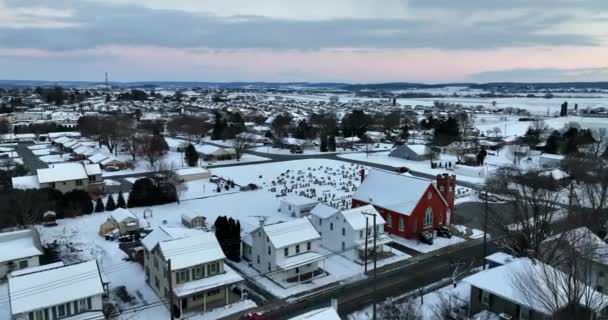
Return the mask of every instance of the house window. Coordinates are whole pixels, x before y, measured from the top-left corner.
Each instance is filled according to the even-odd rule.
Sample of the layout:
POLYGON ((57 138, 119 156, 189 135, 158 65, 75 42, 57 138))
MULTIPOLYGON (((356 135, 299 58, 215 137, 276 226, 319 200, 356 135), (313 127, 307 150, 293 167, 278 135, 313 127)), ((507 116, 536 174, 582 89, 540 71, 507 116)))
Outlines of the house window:
POLYGON ((267 252, 268 250, 268 255, 271 255, 271 249, 269 245, 267 252))
POLYGON ((157 269, 159 269, 159 262, 157 257, 155 255, 154 260, 154 267, 157 269))
POLYGON ((426 209, 424 221, 423 227, 426 228, 428 228, 432 226, 433 224, 433 212, 431 207, 430 207, 426 209))
POLYGON ((213 275, 219 272, 218 264, 217 262, 209 265, 209 267, 208 271, 209 275, 213 275))
POLYGON ((334 231, 333 230, 333 223, 334 222, 330 223, 330 230, 334 231))
POLYGON ((216 289, 214 289, 207 292, 207 296, 212 296, 216 295, 220 293, 220 289, 218 288, 216 289))
POLYGON ((190 274, 189 270, 183 270, 177 272, 177 283, 182 283, 186 282, 190 280, 190 274))
POLYGON ((524 307, 520 307, 519 318, 521 320, 528 320, 529 318, 530 311, 526 308, 524 307))
POLYGON ((440 186, 439 188, 440 192, 444 192, 445 189, 444 186, 440 186))
POLYGON ((310 251, 311 249, 311 242, 307 242, 307 251, 310 251))
POLYGON ((268 266, 268 270, 270 273, 271 269, 271 265, 269 261, 268 266))
POLYGON ((322 226, 322 220, 323 222, 322 218, 319 218, 318 223, 319 226, 322 226))
POLYGON ((399 231, 404 231, 405 227, 404 223, 404 219, 405 218, 401 217, 399 219, 399 231))
POLYGON ((490 302, 490 293, 485 291, 482 291, 482 293, 481 300, 483 305, 489 306, 490 302))
POLYGON ((87 299, 82 299, 78 301, 79 310, 82 312, 88 310, 88 306, 87 299))
POLYGON ((285 248, 284 249, 284 255, 286 258, 289 254, 289 248, 287 247, 285 248))
POLYGON ((24 269, 28 267, 28 262, 27 260, 23 260, 19 262, 19 267, 20 269, 24 269))
POLYGON ((160 289, 160 283, 158 278, 156 276, 155 278, 155 287, 156 285, 157 289, 160 289))
POLYGON ((57 313, 58 317, 65 317, 66 315, 65 305, 64 304, 57 306, 57 313))
POLYGON ((76 180, 76 185, 78 186, 82 186, 83 185, 83 181, 81 180, 76 180))
POLYGON ((440 225, 443 224, 443 214, 440 210, 439 215, 439 220, 438 222, 440 225))
POLYGON ((342 230, 342 235, 345 236, 345 228, 342 228, 341 232, 342 230))
POLYGON ((341 243, 342 249, 342 251, 345 251, 345 242, 343 242, 341 243))
POLYGON ((412 222, 412 232, 415 233, 417 232, 417 220, 415 217, 412 222))
POLYGON ((300 245, 299 244, 295 246, 296 250, 296 254, 299 254, 300 252, 300 245))
POLYGON ((432 192, 428 192, 427 195, 427 199, 430 199, 428 200, 432 199, 432 192))
POLYGON ((150 275, 149 267, 146 267, 145 270, 146 280, 148 280, 150 275))
POLYGON ((257 264, 260 264, 260 257, 261 256, 257 255, 257 264))
POLYGON ((387 219, 386 223, 390 228, 392 225, 392 216, 391 214, 387 214, 387 219))
POLYGON ((193 278, 196 279, 201 279, 204 275, 203 266, 198 266, 193 269, 193 278))
POLYGON ((53 182, 51 183, 50 184, 50 188, 55 188, 56 186, 57 185, 53 182))
POLYGON ((359 237, 360 239, 363 238, 364 235, 363 230, 360 230, 359 237))

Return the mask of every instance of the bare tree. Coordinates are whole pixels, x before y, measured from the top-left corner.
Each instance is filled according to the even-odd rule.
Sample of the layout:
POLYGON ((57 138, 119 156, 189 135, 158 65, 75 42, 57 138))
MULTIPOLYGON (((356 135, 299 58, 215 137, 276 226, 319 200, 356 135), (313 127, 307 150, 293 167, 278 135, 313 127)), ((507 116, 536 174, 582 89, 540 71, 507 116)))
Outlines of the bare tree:
POLYGON ((385 320, 423 320, 423 316, 420 307, 413 298, 408 298, 407 300, 400 302, 396 300, 389 299, 380 306, 378 312, 378 319, 385 320))
POLYGON ((439 300, 432 308, 433 320, 458 319, 457 317, 460 315, 460 311, 465 309, 460 308, 463 305, 468 305, 468 301, 463 301, 457 294, 453 293, 437 293, 439 300))
POLYGON ((169 163, 168 161, 160 161, 156 168, 156 172, 161 173, 164 177, 164 183, 171 185, 175 190, 177 197, 177 202, 180 203, 181 198, 188 189, 187 185, 185 183, 179 176, 175 171, 175 167, 173 163, 169 163))
POLYGON ((244 139, 241 137, 235 137, 232 144, 232 148, 234 149, 237 161, 241 161, 240 160, 245 150, 247 150, 250 146, 249 142, 248 142, 244 139))
POLYGON ((132 134, 125 136, 122 141, 122 145, 126 150, 131 157, 132 157, 132 161, 136 161, 136 158, 141 154, 140 150, 141 144, 142 146, 143 139, 141 135, 137 133, 132 133, 132 134))
POLYGON ((158 135, 150 135, 142 137, 142 141, 140 145, 139 151, 141 158, 147 161, 152 169, 156 171, 159 167, 159 162, 162 158, 167 152, 169 148, 165 140, 162 136, 158 135))

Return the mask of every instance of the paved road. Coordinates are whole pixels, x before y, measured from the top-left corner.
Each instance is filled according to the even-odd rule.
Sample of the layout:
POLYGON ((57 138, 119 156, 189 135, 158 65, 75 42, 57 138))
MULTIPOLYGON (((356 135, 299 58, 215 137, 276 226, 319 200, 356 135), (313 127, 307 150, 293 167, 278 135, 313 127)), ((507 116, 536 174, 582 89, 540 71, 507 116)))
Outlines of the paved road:
MULTIPOLYGON (((333 298, 338 298, 338 312, 343 317, 375 302, 382 302, 387 298, 413 291, 440 281, 453 275, 455 264, 463 264, 462 270, 468 270, 481 265, 482 261, 483 244, 482 240, 474 240, 428 253, 422 254, 407 260, 378 269, 377 280, 373 280, 373 271, 368 272, 368 279, 335 286, 307 296, 296 297, 287 301, 281 300, 267 304, 254 310, 263 312, 267 319, 287 319, 302 313, 327 306, 333 298), (376 292, 374 295, 374 282, 376 286, 376 292)), ((488 255, 497 251, 497 246, 490 242, 488 246, 488 255)), ((234 315, 223 319, 238 319, 241 315, 234 315)))
POLYGON ((48 168, 47 164, 39 159, 39 157, 33 154, 32 150, 29 149, 28 146, 35 145, 32 143, 19 143, 15 148, 15 150, 19 155, 23 161, 24 164, 34 175, 37 169, 41 169, 48 168))

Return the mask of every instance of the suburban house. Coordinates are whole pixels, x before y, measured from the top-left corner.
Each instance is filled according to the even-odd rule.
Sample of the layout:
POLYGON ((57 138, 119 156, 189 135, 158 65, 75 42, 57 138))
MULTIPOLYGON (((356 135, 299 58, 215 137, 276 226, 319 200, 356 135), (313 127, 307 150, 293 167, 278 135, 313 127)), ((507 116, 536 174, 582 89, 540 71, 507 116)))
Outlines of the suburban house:
POLYGON ((196 167, 190 168, 177 169, 174 171, 180 181, 185 182, 199 180, 210 179, 211 175, 210 171, 204 168, 196 167))
MULTIPOLYGON (((565 281, 573 281, 572 286, 583 286, 579 289, 586 293, 584 299, 578 307, 585 312, 583 305, 591 306, 595 308, 604 310, 608 303, 608 297, 575 280, 565 280, 569 277, 560 271, 539 261, 526 258, 512 258, 503 265, 481 271, 462 280, 471 286, 471 291, 469 305, 469 316, 473 316, 481 312, 492 313, 500 319, 543 320, 558 316, 566 307, 571 306, 567 297, 559 295, 566 290, 560 288, 560 277, 565 281), (544 282, 552 281, 552 285, 544 282), (548 298, 552 303, 546 303, 548 298), (547 274, 553 279, 548 279, 547 274)), ((593 319, 595 315, 590 315, 588 319, 593 319)), ((606 315, 602 310, 602 317, 606 315)))
POLYGON ((115 231, 120 235, 125 234, 131 233, 139 231, 140 227, 139 218, 133 213, 130 210, 122 208, 118 208, 110 212, 108 219, 100 227, 100 235, 104 236, 115 231))
POLYGON ((298 218, 308 216, 313 208, 318 204, 318 201, 303 196, 293 195, 288 195, 280 199, 280 207, 279 211, 283 213, 287 214, 292 217, 296 217, 298 218))
POLYGON ((84 164, 75 162, 71 163, 61 163, 53 165, 53 167, 37 170, 37 175, 33 176, 16 177, 12 178, 12 183, 14 188, 27 189, 39 189, 46 188, 55 189, 65 193, 74 190, 83 190, 88 192, 92 195, 98 195, 104 192, 105 188, 105 184, 102 177, 101 168, 96 164, 84 164))
POLYGON ((569 256, 575 256, 580 263, 577 267, 586 272, 582 273, 584 278, 579 279, 597 291, 604 293, 608 292, 608 245, 599 237, 586 227, 580 227, 561 234, 553 235, 541 243, 541 248, 556 248, 556 250, 541 250, 554 256, 550 257, 557 261, 562 261, 569 256))
POLYGON ((285 286, 290 283, 297 283, 316 277, 325 273, 318 267, 323 257, 319 252, 321 241, 321 237, 307 218, 298 218, 290 221, 266 225, 262 225, 254 230, 242 240, 243 244, 243 258, 249 261, 252 267, 265 274, 279 284, 285 286))
POLYGON ((376 252, 379 253, 383 251, 383 246, 393 241, 385 232, 385 221, 377 210, 371 205, 367 205, 343 211, 338 210, 320 203, 312 210, 310 219, 313 225, 322 237, 322 246, 333 252, 341 252, 342 255, 356 261, 363 261, 365 255, 366 243, 367 238, 367 244, 368 256, 372 256, 373 252, 373 243, 374 233, 373 216, 376 216, 376 226, 377 236, 376 240, 377 248, 376 252))
POLYGON ((340 317, 337 312, 337 301, 334 305, 335 300, 332 300, 332 306, 319 309, 313 310, 292 318, 289 318, 289 320, 340 320, 340 317))
POLYGON ((563 155, 545 153, 540 155, 539 160, 539 165, 544 168, 559 168, 562 160, 565 158, 563 155))
POLYGON ((185 227, 195 229, 202 229, 206 227, 207 227, 206 222, 206 217, 199 212, 193 211, 190 212, 182 214, 182 223, 185 227))
POLYGON ((352 197, 352 207, 354 208, 370 204, 374 206, 386 221, 385 230, 389 233, 405 238, 413 238, 423 231, 433 232, 437 226, 450 225, 453 221, 453 215, 455 195, 456 177, 446 174, 437 176, 436 185, 428 180, 407 175, 401 175, 386 171, 378 170, 371 170, 352 197))
POLYGON ((43 250, 37 230, 33 228, 31 229, 0 233, 0 279, 4 278, 11 272, 28 268, 39 266, 39 257, 43 254, 43 250))
POLYGON ((102 306, 102 299, 105 292, 105 286, 96 260, 89 261, 65 266, 61 262, 24 270, 11 274, 8 280, 10 307, 12 319, 17 320, 79 319, 103 319, 102 306), (40 288, 40 290, 32 290, 32 288, 40 288))
POLYGON ((396 148, 390 152, 389 156, 394 157, 410 160, 418 161, 429 160, 432 156, 432 150, 428 146, 420 144, 412 144, 410 145, 403 145, 396 148))
POLYGON ((161 299, 168 299, 172 294, 175 302, 170 310, 180 318, 185 312, 204 312, 236 302, 240 300, 240 296, 234 293, 232 289, 243 281, 243 278, 225 263, 225 256, 214 234, 200 230, 177 227, 161 226, 143 239, 145 276, 146 282, 161 299))
POLYGON ((202 145, 195 145, 195 149, 199 154, 201 158, 205 161, 222 160, 228 160, 233 158, 237 155, 233 148, 224 148, 207 144, 202 145))

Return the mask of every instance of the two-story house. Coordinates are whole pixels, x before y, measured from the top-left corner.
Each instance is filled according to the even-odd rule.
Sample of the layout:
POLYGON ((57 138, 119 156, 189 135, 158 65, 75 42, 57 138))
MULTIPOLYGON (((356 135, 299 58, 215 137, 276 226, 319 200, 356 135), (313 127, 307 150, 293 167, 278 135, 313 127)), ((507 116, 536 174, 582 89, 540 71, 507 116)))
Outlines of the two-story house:
POLYGON ((325 274, 319 267, 323 257, 319 252, 321 242, 321 237, 307 218, 298 218, 290 221, 266 225, 262 225, 254 230, 243 239, 243 257, 250 262, 251 266, 283 286, 288 286, 289 283, 297 283, 325 274))
POLYGON ((15 272, 10 275, 8 281, 11 316, 13 320, 39 320, 62 319, 100 319, 104 318, 102 311, 102 298, 105 292, 100 271, 95 260, 66 266, 61 262, 49 265, 36 267, 15 272))
POLYGON ((162 226, 156 229, 142 240, 144 247, 144 265, 146 282, 160 298, 169 300, 171 294, 174 299, 174 305, 170 308, 173 313, 179 317, 188 312, 200 311, 204 312, 236 302, 240 300, 240 296, 234 293, 232 289, 242 282, 243 278, 232 269, 224 263, 225 257, 218 241, 213 233, 200 230, 177 227, 162 226))
POLYGON ((292 217, 297 218, 308 216, 313 208, 317 205, 318 201, 306 197, 295 195, 289 195, 280 199, 280 207, 279 211, 292 217))
POLYGON ((393 242, 384 229, 385 221, 376 209, 371 205, 367 205, 347 210, 341 211, 320 203, 312 210, 310 219, 313 225, 322 237, 322 246, 333 252, 341 252, 342 255, 354 260, 363 261, 367 242, 368 258, 373 256, 374 232, 373 217, 376 216, 376 252, 379 253, 383 251, 384 245, 393 242))
POLYGON ((37 230, 32 228, 33 229, 22 230, 0 233, 0 279, 4 278, 11 272, 28 268, 39 266, 39 258, 43 253, 42 247, 37 230))
POLYGON ((72 162, 74 163, 64 163, 56 164, 51 167, 37 170, 37 175, 33 176, 18 177, 12 178, 12 183, 15 188, 26 189, 35 188, 39 189, 46 188, 55 189, 65 193, 74 190, 83 190, 95 195, 103 193, 105 186, 100 168, 98 164, 88 164, 84 165, 80 163, 72 162))

